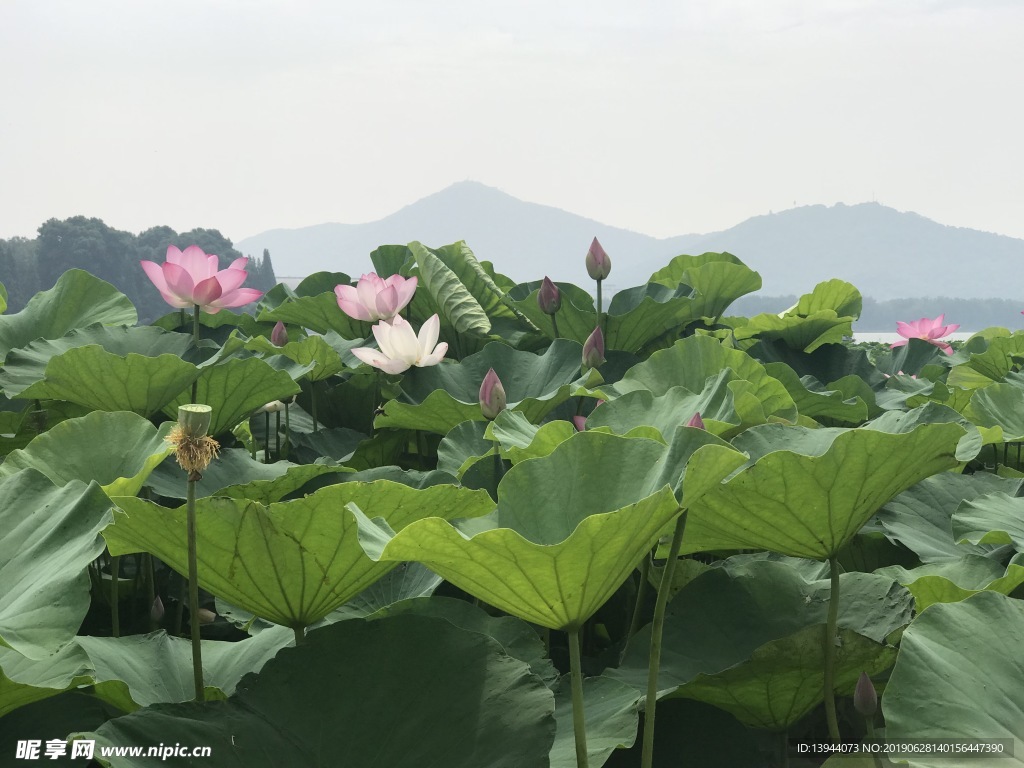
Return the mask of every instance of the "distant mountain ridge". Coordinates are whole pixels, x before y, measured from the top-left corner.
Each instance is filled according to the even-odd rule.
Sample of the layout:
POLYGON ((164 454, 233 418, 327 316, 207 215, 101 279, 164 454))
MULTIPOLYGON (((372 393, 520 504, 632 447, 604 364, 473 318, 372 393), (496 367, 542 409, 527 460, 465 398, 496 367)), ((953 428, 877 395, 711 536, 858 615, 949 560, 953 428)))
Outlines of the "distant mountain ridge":
POLYGON ((641 283, 676 255, 720 251, 733 253, 763 276, 762 296, 805 293, 822 280, 837 277, 855 284, 864 295, 879 300, 908 297, 949 296, 961 298, 1018 298, 1021 293, 1013 278, 1024 264, 1024 240, 940 224, 914 213, 904 213, 877 203, 812 205, 751 218, 731 228, 707 234, 690 234, 661 239, 608 225, 549 206, 525 202, 479 182, 460 182, 411 204, 378 221, 362 224, 324 224, 301 228, 271 230, 239 241, 235 247, 243 253, 258 255, 268 248, 278 274, 301 276, 322 270, 343 271, 355 276, 372 269, 368 254, 379 245, 417 240, 433 247, 464 239, 480 260, 492 261, 498 270, 521 282, 544 277, 583 284, 587 279, 583 260, 592 238, 597 236, 612 259, 613 270, 607 286, 610 292, 641 283))

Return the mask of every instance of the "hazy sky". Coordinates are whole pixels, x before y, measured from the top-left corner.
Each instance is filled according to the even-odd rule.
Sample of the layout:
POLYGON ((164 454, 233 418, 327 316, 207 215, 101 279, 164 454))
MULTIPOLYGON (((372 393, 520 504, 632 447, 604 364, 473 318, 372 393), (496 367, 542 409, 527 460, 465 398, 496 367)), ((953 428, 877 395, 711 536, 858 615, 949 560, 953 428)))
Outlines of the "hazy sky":
POLYGON ((549 204, 611 224, 659 236, 723 229, 753 215, 813 203, 877 201, 946 223, 1024 237, 1024 2, 985 0, 436 0, 177 0, 172 3, 107 0, 0 0, 0 237, 31 236, 45 219, 85 214, 134 232, 156 225, 218 228, 234 241, 270 228, 375 220, 456 181, 475 179, 526 200, 549 204))

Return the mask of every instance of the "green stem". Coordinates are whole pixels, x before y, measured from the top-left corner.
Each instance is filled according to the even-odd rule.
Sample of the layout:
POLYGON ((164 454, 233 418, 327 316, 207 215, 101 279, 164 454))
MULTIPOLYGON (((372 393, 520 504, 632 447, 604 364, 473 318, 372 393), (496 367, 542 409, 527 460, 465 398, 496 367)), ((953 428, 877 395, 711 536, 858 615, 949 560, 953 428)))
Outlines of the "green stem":
POLYGON ((835 662, 837 634, 837 626, 840 591, 839 579, 840 569, 836 555, 832 555, 829 559, 830 569, 830 595, 824 639, 824 702, 828 729, 830 738, 837 745, 841 739, 836 712, 834 688, 835 662))
POLYGON ((270 416, 269 412, 265 412, 265 439, 264 464, 270 463, 270 416))
POLYGON ((636 600, 626 643, 636 634, 640 627, 642 608, 645 601, 649 585, 650 554, 644 556, 644 558, 640 565, 640 582, 638 586, 636 600))
POLYGON ((319 426, 317 412, 316 381, 310 383, 311 405, 311 415, 313 423, 313 429, 314 433, 319 433, 319 426))
POLYGON ((304 627, 293 627, 294 638, 296 647, 305 643, 305 632, 304 627))
MULTIPOLYGON (((201 309, 199 305, 194 305, 193 318, 193 341, 197 348, 200 341, 200 319, 201 309)), ((197 398, 198 380, 193 380, 191 387, 191 402, 196 404, 197 398)))
POLYGON ((559 338, 559 333, 557 324, 556 315, 552 314, 551 316, 553 328, 554 338, 559 338))
POLYGON ((570 652, 571 686, 573 713, 573 722, 577 763, 577 768, 588 768, 588 759, 585 718, 583 695, 583 683, 581 663, 579 628, 573 628, 568 631, 569 648, 570 652))
POLYGON ((682 513, 677 519, 668 557, 659 585, 652 626, 648 680, 645 708, 642 761, 641 768, 652 768, 653 760, 658 681, 665 615, 680 549, 686 524, 686 513, 682 513))
POLYGON ((275 416, 275 448, 276 460, 281 461, 281 415, 279 410, 275 416))
POLYGON ((112 628, 112 635, 116 638, 120 637, 119 606, 119 574, 120 556, 112 556, 110 563, 111 582, 110 591, 111 614, 112 628))
POLYGON ((285 438, 284 443, 286 456, 290 454, 290 422, 289 403, 285 401, 285 438))
POLYGON ((189 474, 187 486, 187 522, 189 609, 194 680, 196 701, 205 701, 205 689, 202 665, 202 656, 199 614, 199 591, 197 570, 196 510, 195 509, 197 472, 189 474))
POLYGON ((602 328, 602 333, 604 332, 602 318, 602 312, 603 308, 602 299, 602 280, 596 280, 597 286, 597 326, 602 328))
POLYGON ((151 616, 152 608, 156 598, 155 579, 155 568, 152 556, 148 553, 143 553, 143 560, 146 577, 147 591, 146 616, 148 617, 149 627, 149 631, 154 631, 157 627, 156 623, 151 616))

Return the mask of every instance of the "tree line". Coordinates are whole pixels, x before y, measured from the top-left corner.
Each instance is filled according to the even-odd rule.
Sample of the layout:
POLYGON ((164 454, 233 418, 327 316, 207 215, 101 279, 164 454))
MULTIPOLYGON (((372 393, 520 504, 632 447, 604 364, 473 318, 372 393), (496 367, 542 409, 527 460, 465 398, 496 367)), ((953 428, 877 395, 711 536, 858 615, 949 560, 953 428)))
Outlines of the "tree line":
MULTIPOLYGON (((179 233, 169 226, 156 226, 136 234, 111 228, 100 219, 76 216, 64 220, 50 219, 39 227, 37 237, 32 239, 20 237, 0 241, 0 282, 6 287, 8 295, 8 312, 18 312, 36 292, 49 289, 66 270, 74 268, 83 269, 112 284, 132 301, 138 310, 140 322, 149 323, 171 310, 138 264, 140 260, 149 260, 160 264, 164 262, 169 244, 182 249, 196 244, 207 253, 217 254, 222 269, 243 255, 234 248, 232 242, 217 230, 199 228, 179 233)), ((265 249, 261 258, 249 258, 247 286, 267 291, 277 283, 269 253, 265 249)))

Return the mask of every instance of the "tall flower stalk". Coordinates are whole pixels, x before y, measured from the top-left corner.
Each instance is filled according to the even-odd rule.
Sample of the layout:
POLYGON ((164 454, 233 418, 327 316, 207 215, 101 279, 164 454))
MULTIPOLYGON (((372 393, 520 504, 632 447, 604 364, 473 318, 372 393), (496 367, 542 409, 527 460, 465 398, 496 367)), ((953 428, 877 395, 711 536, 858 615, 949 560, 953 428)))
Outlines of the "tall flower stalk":
POLYGON ((611 265, 610 258, 595 236, 586 257, 585 264, 589 276, 596 281, 597 323, 598 328, 604 328, 604 320, 602 298, 602 283, 610 273, 611 265))
POLYGON ((205 701, 205 688, 202 664, 202 654, 200 628, 199 588, 197 571, 196 500, 196 484, 201 478, 203 472, 219 451, 219 443, 207 435, 212 417, 212 407, 205 405, 189 404, 178 407, 178 423, 167 438, 173 445, 178 463, 187 473, 186 502, 188 561, 188 592, 195 695, 197 701, 205 701))

